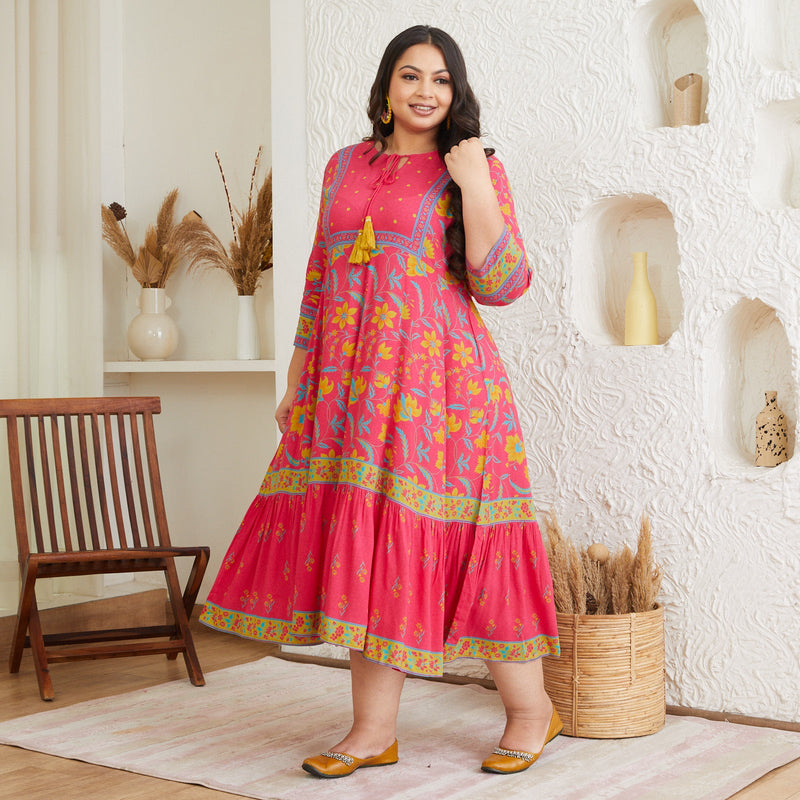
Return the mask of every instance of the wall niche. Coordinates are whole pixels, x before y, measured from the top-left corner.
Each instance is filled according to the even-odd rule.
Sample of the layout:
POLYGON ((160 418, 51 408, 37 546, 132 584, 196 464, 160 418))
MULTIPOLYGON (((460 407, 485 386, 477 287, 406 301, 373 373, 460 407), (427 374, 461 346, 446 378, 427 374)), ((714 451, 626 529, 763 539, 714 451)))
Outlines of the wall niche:
POLYGON ((800 0, 747 0, 746 9, 748 26, 757 60, 766 68, 775 71, 800 71, 800 0))
POLYGON ((702 94, 700 102, 700 124, 708 122, 706 109, 708 97, 708 70, 707 57, 708 37, 705 19, 692 0, 652 0, 636 11, 631 28, 632 74, 637 85, 640 115, 644 126, 650 129, 673 126, 673 87, 676 80, 691 73, 702 76, 702 94))
POLYGON ((648 276, 657 304, 659 344, 665 343, 677 329, 683 315, 683 303, 678 273, 679 253, 673 216, 665 204, 651 195, 635 194, 600 199, 591 205, 576 226, 573 249, 572 315, 577 327, 588 341, 596 345, 615 346, 624 344, 625 303, 633 275, 632 252, 646 251, 648 255, 648 276))
POLYGON ((757 111, 755 117, 755 152, 751 182, 751 189, 755 200, 764 208, 800 208, 800 99, 773 102, 757 111))
POLYGON ((784 328, 774 308, 756 298, 742 300, 721 317, 707 340, 704 353, 705 413, 712 449, 718 460, 718 466, 725 471, 751 470, 757 473, 768 472, 773 468, 755 467, 755 419, 765 402, 765 392, 775 390, 778 394, 778 404, 787 418, 789 458, 794 455, 797 402, 796 390, 792 377, 792 351, 784 328))

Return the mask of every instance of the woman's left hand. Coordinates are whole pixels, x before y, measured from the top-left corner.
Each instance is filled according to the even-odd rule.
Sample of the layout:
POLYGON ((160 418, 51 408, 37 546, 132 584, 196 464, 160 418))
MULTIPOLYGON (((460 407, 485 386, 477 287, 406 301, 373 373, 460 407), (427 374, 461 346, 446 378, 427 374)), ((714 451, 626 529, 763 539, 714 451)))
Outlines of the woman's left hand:
POLYGON ((474 186, 483 188, 491 183, 488 162, 480 139, 474 137, 463 140, 454 146, 445 156, 444 160, 451 177, 463 192, 474 186))

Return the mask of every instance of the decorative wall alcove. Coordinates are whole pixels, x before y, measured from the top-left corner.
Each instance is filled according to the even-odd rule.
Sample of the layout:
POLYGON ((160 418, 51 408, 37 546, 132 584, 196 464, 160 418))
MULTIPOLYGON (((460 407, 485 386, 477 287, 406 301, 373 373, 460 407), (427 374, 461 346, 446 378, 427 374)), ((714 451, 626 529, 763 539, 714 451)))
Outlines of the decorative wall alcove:
POLYGON ((747 28, 751 36, 754 52, 759 62, 768 69, 778 71, 800 71, 800 0, 749 0, 746 4, 747 28))
POLYGON ((646 128, 673 126, 672 98, 673 84, 677 79, 690 73, 701 74, 703 81, 700 123, 708 122, 706 110, 708 96, 707 35, 705 19, 692 0, 653 0, 637 10, 631 28, 631 71, 638 88, 640 116, 646 128))
POLYGON ((792 351, 783 325, 774 309, 757 299, 742 299, 720 319, 705 344, 704 365, 705 415, 712 448, 718 460, 718 466, 724 470, 752 469, 756 474, 771 469, 755 466, 755 418, 764 405, 764 391, 774 390, 778 391, 778 404, 786 416, 788 424, 788 447, 790 458, 794 455, 797 403, 796 388, 792 378, 792 351))
POLYGON ((755 153, 751 183, 754 198, 762 206, 768 208, 800 208, 800 99, 774 102, 758 110, 755 116, 755 153))
POLYGON ((590 206, 576 226, 573 250, 572 314, 576 325, 589 342, 600 345, 623 345, 625 302, 633 274, 632 253, 645 250, 648 254, 648 276, 657 301, 659 344, 666 342, 678 327, 683 313, 683 303, 678 274, 679 256, 673 216, 664 203, 651 195, 637 194, 600 199, 590 206))

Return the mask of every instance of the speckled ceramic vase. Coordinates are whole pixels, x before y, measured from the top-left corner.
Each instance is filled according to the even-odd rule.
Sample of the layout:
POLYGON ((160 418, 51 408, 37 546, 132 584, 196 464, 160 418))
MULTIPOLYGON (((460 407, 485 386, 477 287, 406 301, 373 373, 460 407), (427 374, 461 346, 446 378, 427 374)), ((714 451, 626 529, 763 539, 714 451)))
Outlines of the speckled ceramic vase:
POLYGON ((756 452, 755 464, 759 466, 774 467, 788 460, 787 429, 787 423, 784 415, 777 404, 777 391, 765 391, 765 406, 756 418, 756 430, 755 434, 756 452))

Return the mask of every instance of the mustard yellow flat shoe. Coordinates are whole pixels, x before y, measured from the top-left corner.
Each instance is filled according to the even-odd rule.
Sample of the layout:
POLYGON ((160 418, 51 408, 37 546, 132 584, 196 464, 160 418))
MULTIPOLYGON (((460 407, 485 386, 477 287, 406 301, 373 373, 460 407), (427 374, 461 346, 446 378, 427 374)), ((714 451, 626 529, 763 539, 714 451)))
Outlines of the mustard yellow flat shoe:
POLYGON ((396 739, 393 744, 385 751, 379 755, 365 759, 361 759, 345 753, 327 752, 320 755, 311 757, 305 760, 302 765, 304 771, 321 778, 337 778, 346 776, 363 767, 373 767, 391 765, 398 762, 398 743, 396 739))
POLYGON ((563 724, 554 706, 544 744, 538 753, 532 753, 496 748, 493 752, 481 765, 481 769, 486 772, 500 774, 509 774, 521 772, 529 768, 541 755, 545 746, 563 730, 563 724))

